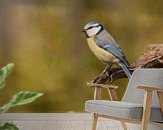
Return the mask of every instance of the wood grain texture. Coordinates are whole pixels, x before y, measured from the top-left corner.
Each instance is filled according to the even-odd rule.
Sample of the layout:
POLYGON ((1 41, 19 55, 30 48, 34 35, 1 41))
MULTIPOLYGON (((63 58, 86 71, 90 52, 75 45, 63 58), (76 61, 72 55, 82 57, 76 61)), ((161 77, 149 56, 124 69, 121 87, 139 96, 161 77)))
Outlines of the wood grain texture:
POLYGON ((161 111, 163 115, 163 92, 157 91, 157 95, 158 97, 161 110, 161 111))
POLYGON ((151 109, 152 95, 152 90, 146 90, 144 95, 144 99, 143 112, 141 126, 142 124, 141 129, 142 130, 147 130, 147 129, 149 122, 151 109))
POLYGON ((92 130, 96 130, 98 118, 99 117, 94 114, 96 113, 93 113, 92 128, 92 130))
POLYGON ((100 87, 95 87, 94 96, 94 100, 97 100, 101 99, 101 94, 102 88, 100 87))
POLYGON ((118 101, 118 96, 117 98, 116 90, 111 88, 108 88, 108 92, 111 100, 114 101, 118 101))
POLYGON ((152 91, 156 91, 163 92, 163 89, 162 88, 154 87, 142 86, 138 86, 137 89, 140 89, 152 91))

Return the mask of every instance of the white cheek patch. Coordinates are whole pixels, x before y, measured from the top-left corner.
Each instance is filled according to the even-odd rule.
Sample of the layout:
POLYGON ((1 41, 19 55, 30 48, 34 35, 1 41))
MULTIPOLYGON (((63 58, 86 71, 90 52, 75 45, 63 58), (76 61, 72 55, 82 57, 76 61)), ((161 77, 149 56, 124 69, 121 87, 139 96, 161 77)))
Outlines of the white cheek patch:
POLYGON ((89 24, 88 24, 83 28, 85 29, 89 28, 91 26, 95 26, 93 27, 100 25, 97 23, 95 23, 91 25, 89 24))
POLYGON ((97 34, 101 28, 100 25, 99 27, 95 27, 87 30, 86 32, 89 37, 91 37, 97 34))

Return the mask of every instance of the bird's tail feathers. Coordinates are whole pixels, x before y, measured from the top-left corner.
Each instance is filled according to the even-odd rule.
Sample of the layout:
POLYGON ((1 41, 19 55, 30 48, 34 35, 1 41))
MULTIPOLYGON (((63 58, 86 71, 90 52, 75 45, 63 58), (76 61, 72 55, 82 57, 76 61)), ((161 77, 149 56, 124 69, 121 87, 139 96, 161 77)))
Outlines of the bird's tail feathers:
POLYGON ((129 79, 131 78, 131 73, 124 63, 123 62, 119 62, 120 67, 121 67, 129 79))

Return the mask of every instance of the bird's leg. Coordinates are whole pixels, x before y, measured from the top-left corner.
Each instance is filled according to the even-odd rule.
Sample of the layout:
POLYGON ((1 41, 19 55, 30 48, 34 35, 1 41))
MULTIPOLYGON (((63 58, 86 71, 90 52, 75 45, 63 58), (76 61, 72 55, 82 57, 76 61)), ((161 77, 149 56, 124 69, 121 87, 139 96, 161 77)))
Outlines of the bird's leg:
POLYGON ((94 83, 102 83, 100 82, 106 81, 106 78, 107 80, 110 76, 110 70, 112 66, 113 65, 107 65, 101 74, 92 81, 94 83))
POLYGON ((110 76, 110 70, 112 66, 112 63, 111 65, 107 65, 105 69, 103 70, 102 74, 107 74, 105 75, 110 76))

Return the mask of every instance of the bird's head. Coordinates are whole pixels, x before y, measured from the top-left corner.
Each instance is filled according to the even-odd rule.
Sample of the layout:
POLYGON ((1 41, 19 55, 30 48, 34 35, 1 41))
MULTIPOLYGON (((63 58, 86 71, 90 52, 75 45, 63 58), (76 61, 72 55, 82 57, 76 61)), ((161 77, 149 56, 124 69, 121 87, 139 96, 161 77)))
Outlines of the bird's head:
POLYGON ((85 33, 88 38, 89 38, 98 34, 102 31, 104 30, 104 28, 100 23, 94 22, 90 22, 85 25, 83 30, 81 31, 85 33))

